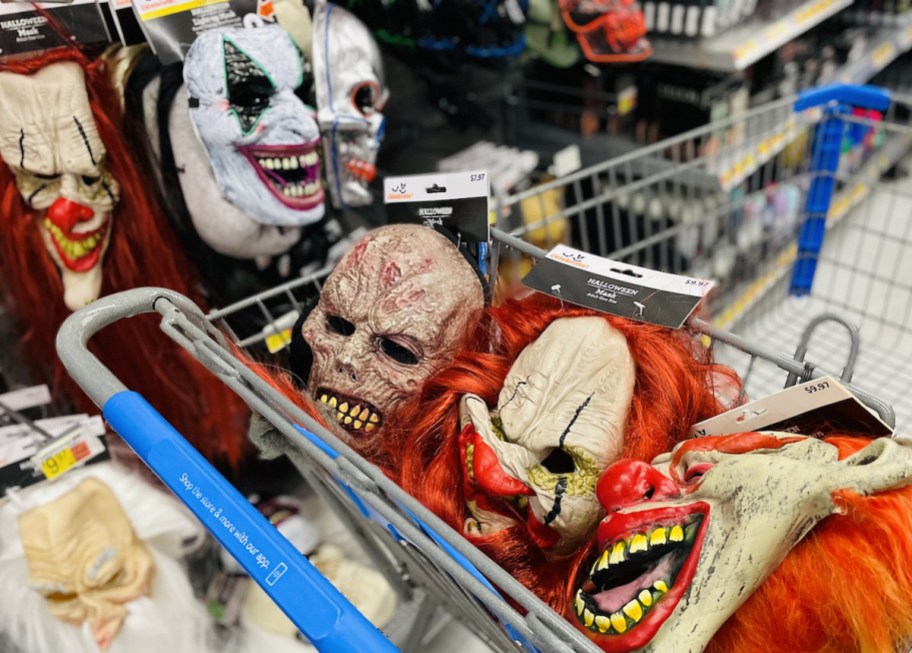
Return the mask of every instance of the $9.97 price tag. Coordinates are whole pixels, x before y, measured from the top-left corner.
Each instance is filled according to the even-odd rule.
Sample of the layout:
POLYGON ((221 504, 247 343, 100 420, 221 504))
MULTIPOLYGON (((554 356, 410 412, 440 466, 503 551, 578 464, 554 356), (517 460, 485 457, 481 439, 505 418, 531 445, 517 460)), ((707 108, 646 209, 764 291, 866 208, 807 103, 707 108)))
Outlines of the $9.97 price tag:
POLYGON ((33 461, 47 479, 53 479, 74 467, 92 458, 96 455, 104 451, 104 447, 96 436, 86 432, 80 428, 56 441, 33 457, 33 461))

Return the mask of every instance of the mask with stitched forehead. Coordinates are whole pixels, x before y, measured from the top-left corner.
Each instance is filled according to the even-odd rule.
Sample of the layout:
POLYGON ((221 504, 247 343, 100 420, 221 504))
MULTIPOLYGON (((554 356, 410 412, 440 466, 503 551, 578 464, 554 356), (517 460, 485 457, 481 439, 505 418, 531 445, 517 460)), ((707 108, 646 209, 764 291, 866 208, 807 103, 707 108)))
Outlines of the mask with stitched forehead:
POLYGON ((912 440, 878 438, 850 457, 839 461, 837 447, 824 441, 788 434, 747 433, 730 436, 701 438, 678 445, 673 454, 658 456, 651 465, 633 460, 618 461, 607 470, 598 485, 598 496, 608 515, 599 526, 594 551, 576 577, 569 618, 607 653, 641 650, 656 653, 703 650, 715 633, 818 522, 839 511, 833 495, 844 489, 864 496, 907 486, 912 482, 912 440))
POLYGON ((314 8, 314 78, 319 122, 323 137, 327 182, 334 206, 363 206, 371 203, 372 197, 368 185, 376 176, 375 164, 383 133, 384 117, 381 111, 388 97, 381 56, 377 45, 369 31, 359 19, 341 7, 320 0, 314 8))
POLYGON ((620 456, 635 380, 635 366, 624 336, 599 316, 555 319, 540 336, 520 353, 507 376, 496 407, 491 411, 481 397, 466 394, 460 405, 462 427, 459 442, 467 507, 471 515, 463 525, 467 535, 488 535, 519 524, 526 526, 531 537, 544 551, 559 557, 573 552, 590 537, 601 513, 595 490, 600 473, 620 456))
POLYGON ((300 333, 314 356, 306 384, 315 399, 352 439, 375 438, 383 434, 386 418, 416 396, 424 381, 448 362, 461 345, 473 314, 484 307, 484 291, 475 271, 452 242, 432 229, 417 225, 400 224, 379 228, 368 233, 340 262, 327 279, 317 305, 304 322, 300 333))
POLYGON ((48 252, 61 273, 66 306, 74 311, 99 297, 102 283, 102 259, 110 241, 112 224, 112 211, 119 197, 119 187, 108 169, 105 146, 100 140, 90 107, 82 67, 74 62, 51 63, 30 76, 0 71, 0 156, 14 174, 17 187, 28 206, 43 213, 38 227, 48 252))
POLYGON ((196 132, 207 152, 212 171, 223 197, 243 210, 249 219, 264 225, 291 227, 308 225, 322 218, 325 212, 318 153, 319 133, 313 109, 305 105, 294 93, 304 81, 305 65, 300 52, 283 29, 274 24, 253 29, 233 28, 203 33, 192 45, 185 58, 183 74, 190 101, 190 117, 196 132))

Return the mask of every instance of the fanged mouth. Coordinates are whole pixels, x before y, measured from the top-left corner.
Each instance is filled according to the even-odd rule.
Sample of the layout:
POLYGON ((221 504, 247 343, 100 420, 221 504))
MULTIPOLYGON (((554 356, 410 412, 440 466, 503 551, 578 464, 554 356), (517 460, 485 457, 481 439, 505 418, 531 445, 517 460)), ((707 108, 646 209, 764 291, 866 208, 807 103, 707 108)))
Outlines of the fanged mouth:
POLYGON ((51 240, 61 260, 68 269, 77 272, 85 272, 93 268, 100 260, 102 245, 106 236, 110 220, 106 220, 98 229, 83 233, 70 232, 66 233, 46 217, 43 221, 43 226, 51 236, 51 240))
POLYGON ((322 204, 324 199, 320 170, 320 159, 317 149, 321 141, 316 140, 302 145, 244 146, 238 148, 251 163, 261 179, 277 199, 290 208, 297 210, 310 210, 322 204))
POLYGON ((646 644, 670 614, 692 580, 702 540, 705 513, 694 513, 682 518, 676 524, 665 521, 662 525, 638 529, 625 537, 600 543, 601 552, 592 565, 586 580, 582 582, 573 599, 573 611, 579 622, 589 631, 600 635, 619 636, 650 623, 642 641, 632 642, 629 649, 618 647, 617 650, 632 650, 646 644))
POLYGON ((321 403, 333 410, 337 422, 348 431, 356 433, 370 433, 382 425, 382 417, 379 411, 369 402, 337 393, 327 388, 320 388, 316 395, 321 403))

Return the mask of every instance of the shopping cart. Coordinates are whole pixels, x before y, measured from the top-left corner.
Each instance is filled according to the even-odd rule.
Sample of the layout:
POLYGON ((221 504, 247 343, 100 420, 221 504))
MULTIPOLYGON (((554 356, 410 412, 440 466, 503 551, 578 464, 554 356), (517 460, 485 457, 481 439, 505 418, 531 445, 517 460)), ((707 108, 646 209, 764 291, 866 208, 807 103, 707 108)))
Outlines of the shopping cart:
MULTIPOLYGON (((804 261, 817 260, 812 302, 819 302, 819 281, 832 272, 840 289, 845 269, 869 287, 884 280, 858 263, 843 267, 833 247, 867 248, 850 229, 863 195, 875 184, 875 175, 906 151, 911 131, 897 121, 853 114, 848 101, 867 112, 886 109, 887 96, 880 91, 837 88, 759 109, 737 119, 705 128, 498 202, 499 228, 494 230, 503 273, 545 253, 534 241, 551 238, 550 222, 569 221, 572 242, 588 250, 642 265, 721 278, 719 291, 690 325, 714 347, 745 357, 752 377, 761 364, 778 370, 781 384, 824 374, 801 349, 796 356, 781 353, 780 342, 762 343, 721 328, 762 324, 760 316, 804 261), (793 218, 787 234, 776 230, 777 222, 753 224, 747 214, 750 200, 769 180, 796 181, 806 219, 793 218), (563 194, 561 209, 535 223, 511 227, 526 202, 544 201, 543 193, 557 189, 563 194), (805 232, 821 222, 831 227, 818 253, 805 232), (886 145, 865 158, 856 149, 885 132, 891 135, 886 145), (830 151, 820 140, 840 135, 837 162, 817 156, 830 151), (799 112, 784 122, 780 119, 794 103, 799 112), (718 253, 730 249, 725 261, 718 253)), ((138 395, 129 391, 86 349, 87 340, 110 323, 142 313, 160 313, 162 330, 222 380, 274 426, 277 435, 266 454, 286 453, 310 484, 347 525, 352 534, 412 610, 406 634, 392 637, 403 650, 425 650, 426 632, 443 611, 460 620, 495 650, 598 652, 587 638, 375 468, 271 387, 232 354, 223 330, 243 311, 258 311, 267 325, 255 333, 231 334, 252 349, 281 341, 291 319, 320 283, 322 271, 206 316, 181 294, 149 287, 103 298, 68 318, 58 336, 58 351, 71 375, 103 410, 106 418, 239 560, 322 652, 386 650, 391 646, 307 561, 275 536, 242 497, 218 480, 213 469, 138 395), (232 508, 232 520, 264 540, 270 563, 263 571, 202 503, 187 498, 187 482, 232 508)), ((912 304, 907 282, 889 281, 888 292, 903 303, 900 313, 875 313, 873 301, 864 302, 860 316, 884 330, 905 319, 912 304)), ((907 222, 901 240, 873 222, 863 222, 862 237, 879 238, 879 260, 887 245, 909 245, 907 222)), ((891 405, 860 387, 850 387, 886 421, 893 419, 891 405)), ((798 302, 802 317, 810 318, 806 278, 798 274, 798 302)), ((896 357, 908 361, 908 335, 890 342, 896 357)), ((826 319, 844 321, 849 312, 836 303, 826 319)), ((842 378, 849 385, 852 367, 849 363, 842 378)), ((853 364, 861 370, 862 351, 853 364)))

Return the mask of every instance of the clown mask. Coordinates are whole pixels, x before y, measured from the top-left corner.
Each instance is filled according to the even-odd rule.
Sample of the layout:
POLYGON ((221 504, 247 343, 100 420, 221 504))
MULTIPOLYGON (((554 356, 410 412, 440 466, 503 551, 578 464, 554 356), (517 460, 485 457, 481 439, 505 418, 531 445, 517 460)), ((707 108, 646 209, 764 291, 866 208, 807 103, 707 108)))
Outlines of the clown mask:
POLYGON ((596 553, 580 573, 570 608, 572 621, 607 653, 640 650, 658 653, 699 653, 723 624, 819 521, 838 511, 832 495, 841 489, 867 495, 908 485, 912 480, 912 440, 878 439, 848 458, 839 461, 836 447, 820 440, 787 434, 749 433, 689 440, 651 464, 627 460, 613 464, 598 483, 598 497, 609 514, 598 527, 596 553))
POLYGON ((115 496, 105 483, 89 478, 57 500, 23 514, 18 520, 24 552, 29 563, 29 584, 46 598, 49 612, 58 619, 78 625, 87 622, 100 649, 106 650, 127 617, 128 610, 125 604, 148 593, 154 570, 154 562, 146 547, 137 537, 115 496))
POLYGON ((461 402, 462 428, 460 443, 467 508, 471 514, 464 526, 466 535, 486 535, 523 523, 532 538, 545 552, 557 557, 572 553, 590 537, 602 513, 596 495, 596 483, 603 470, 620 456, 635 379, 635 366, 624 336, 599 316, 556 319, 543 333, 520 353, 507 376, 494 412, 476 395, 466 395, 461 402))
POLYGON ((47 251, 61 272, 65 304, 72 310, 78 309, 99 297, 102 284, 102 260, 110 241, 112 225, 112 211, 119 197, 119 187, 108 169, 105 146, 100 139, 89 103, 82 67, 74 62, 59 62, 48 65, 30 76, 0 71, 0 155, 13 172, 17 186, 26 204, 40 215, 39 229, 47 251))
POLYGON ((369 205, 373 198, 367 186, 376 176, 376 159, 383 133, 384 118, 381 111, 388 97, 379 49, 366 27, 353 15, 340 7, 324 2, 317 2, 314 12, 314 77, 319 124, 323 137, 327 181, 333 203, 337 207, 369 205))
POLYGON ((285 31, 273 24, 253 29, 234 28, 203 33, 191 46, 184 63, 184 79, 189 98, 191 120, 200 141, 206 149, 213 174, 224 198, 242 209, 251 220, 262 225, 293 227, 308 225, 322 218, 325 211, 318 152, 319 134, 313 111, 294 94, 304 81, 305 66, 300 52, 285 31))
POLYGON ((475 272, 453 243, 432 229, 417 225, 400 224, 383 227, 370 232, 340 262, 327 279, 317 305, 304 322, 300 333, 314 356, 307 383, 312 395, 351 438, 382 437, 387 417, 415 398, 424 381, 448 363, 460 346, 474 314, 484 307, 484 290, 475 272))

